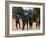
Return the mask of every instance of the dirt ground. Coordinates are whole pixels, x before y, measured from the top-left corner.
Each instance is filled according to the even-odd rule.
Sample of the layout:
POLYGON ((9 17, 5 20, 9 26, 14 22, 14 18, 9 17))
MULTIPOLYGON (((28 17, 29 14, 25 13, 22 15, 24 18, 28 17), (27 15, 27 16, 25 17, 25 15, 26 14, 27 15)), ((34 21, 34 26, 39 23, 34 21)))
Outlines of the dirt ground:
MULTIPOLYGON (((20 19, 21 27, 20 29, 18 25, 18 29, 16 29, 16 25, 15 21, 17 20, 13 19, 12 20, 12 30, 15 31, 22 31, 22 23, 20 19)), ((34 21, 31 29, 28 23, 28 30, 39 30, 39 27, 36 27, 36 22, 35 23, 34 21)), ((27 30, 27 26, 26 24, 24 30, 27 30)))

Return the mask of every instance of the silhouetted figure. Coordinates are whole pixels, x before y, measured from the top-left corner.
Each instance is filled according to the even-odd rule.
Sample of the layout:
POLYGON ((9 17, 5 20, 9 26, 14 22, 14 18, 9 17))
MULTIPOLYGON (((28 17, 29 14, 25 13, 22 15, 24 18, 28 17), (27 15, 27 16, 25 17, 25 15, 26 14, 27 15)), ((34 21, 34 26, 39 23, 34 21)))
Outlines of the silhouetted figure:
POLYGON ((16 21, 16 29, 18 29, 18 25, 19 23, 19 28, 21 28, 20 25, 20 20, 19 22, 20 16, 21 15, 16 15, 16 19, 15 17, 16 21))
MULTIPOLYGON (((36 20, 36 27, 41 27, 40 26, 40 17, 37 17, 36 20)), ((39 28, 39 29, 40 29, 41 28, 39 28)))
POLYGON ((33 20, 33 16, 31 15, 29 15, 29 23, 30 29, 32 26, 33 20))
POLYGON ((27 31, 28 29, 28 12, 26 11, 23 16, 22 19, 22 23, 23 27, 22 29, 23 31, 25 26, 27 23, 27 31))
POLYGON ((29 20, 29 24, 30 28, 32 28, 33 20, 33 14, 31 10, 28 10, 29 15, 28 16, 29 20))
POLYGON ((23 27, 22 29, 23 31, 25 26, 27 23, 27 31, 28 29, 28 19, 29 18, 25 17, 22 19, 22 23, 23 27))

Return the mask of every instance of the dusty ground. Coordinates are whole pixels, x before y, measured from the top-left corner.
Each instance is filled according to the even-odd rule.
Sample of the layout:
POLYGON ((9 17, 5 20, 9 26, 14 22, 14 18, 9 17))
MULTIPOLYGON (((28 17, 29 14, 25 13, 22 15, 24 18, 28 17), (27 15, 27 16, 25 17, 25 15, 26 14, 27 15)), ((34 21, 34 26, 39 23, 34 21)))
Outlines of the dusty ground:
MULTIPOLYGON (((12 30, 15 31, 22 31, 22 23, 20 19, 21 27, 20 29, 18 25, 18 29, 16 29, 16 25, 15 20, 14 18, 12 21, 12 30)), ((30 29, 29 23, 28 26, 28 30, 38 30, 39 28, 38 26, 36 29, 36 22, 33 22, 32 28, 30 29)), ((25 29, 23 30, 27 30, 27 25, 25 25, 25 29)))

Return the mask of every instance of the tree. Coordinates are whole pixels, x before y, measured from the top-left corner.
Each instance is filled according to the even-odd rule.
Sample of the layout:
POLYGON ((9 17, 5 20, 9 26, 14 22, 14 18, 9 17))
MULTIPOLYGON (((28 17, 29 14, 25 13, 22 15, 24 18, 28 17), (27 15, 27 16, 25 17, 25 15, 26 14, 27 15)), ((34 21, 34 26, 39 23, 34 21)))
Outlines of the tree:
POLYGON ((33 11, 33 18, 41 17, 40 16, 40 8, 34 8, 33 11))
POLYGON ((21 15, 21 17, 24 11, 22 7, 13 7, 12 11, 13 15, 14 18, 16 15, 21 15))
POLYGON ((18 7, 16 10, 16 14, 22 15, 24 11, 22 7, 18 7))
POLYGON ((35 16, 40 16, 40 8, 34 8, 33 13, 35 16))

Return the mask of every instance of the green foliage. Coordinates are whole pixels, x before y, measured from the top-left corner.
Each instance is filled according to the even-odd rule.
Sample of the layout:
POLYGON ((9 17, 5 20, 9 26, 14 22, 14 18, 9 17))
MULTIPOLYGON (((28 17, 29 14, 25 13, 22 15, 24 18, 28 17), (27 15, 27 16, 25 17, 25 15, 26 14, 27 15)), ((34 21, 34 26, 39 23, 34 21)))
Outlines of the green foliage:
POLYGON ((21 15, 24 11, 22 7, 18 7, 16 10, 16 13, 21 15))
POLYGON ((40 8, 34 8, 33 11, 33 16, 36 17, 40 16, 40 8))
POLYGON ((28 11, 29 15, 32 15, 34 19, 35 18, 37 17, 40 16, 40 8, 33 8, 33 10, 29 9, 30 10, 26 10, 21 7, 13 7, 12 10, 12 14, 14 18, 17 14, 18 14, 22 16, 25 16, 23 14, 28 11))
POLYGON ((13 12, 12 10, 13 16, 14 18, 17 14, 22 15, 24 11, 22 7, 13 7, 13 12))

